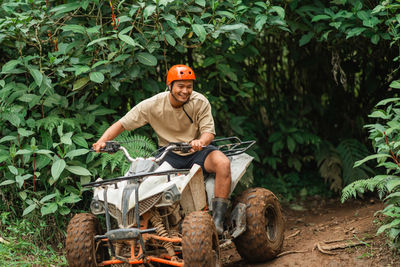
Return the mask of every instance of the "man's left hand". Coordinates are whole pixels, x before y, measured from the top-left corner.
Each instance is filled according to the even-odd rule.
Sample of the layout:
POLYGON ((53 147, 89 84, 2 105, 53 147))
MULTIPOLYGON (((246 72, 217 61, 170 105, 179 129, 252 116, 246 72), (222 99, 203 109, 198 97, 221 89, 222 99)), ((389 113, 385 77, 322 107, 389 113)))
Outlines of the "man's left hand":
POLYGON ((201 151, 202 150, 204 145, 203 141, 197 139, 190 141, 190 145, 192 146, 192 150, 191 148, 190 152, 198 151, 201 151))

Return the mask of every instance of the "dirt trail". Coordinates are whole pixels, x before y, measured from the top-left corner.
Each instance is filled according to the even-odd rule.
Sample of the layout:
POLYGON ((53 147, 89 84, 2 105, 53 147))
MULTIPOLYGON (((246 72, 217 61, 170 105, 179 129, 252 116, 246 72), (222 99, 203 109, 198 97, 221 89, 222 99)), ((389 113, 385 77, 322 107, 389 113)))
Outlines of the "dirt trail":
MULTIPOLYGON (((301 266, 314 267, 327 266, 331 267, 354 266, 400 266, 400 257, 393 257, 382 236, 376 236, 377 225, 373 223, 375 212, 383 208, 382 203, 378 200, 373 199, 364 201, 352 201, 342 204, 337 200, 329 200, 328 203, 321 199, 308 200, 303 206, 304 210, 293 210, 289 206, 283 207, 286 223, 285 239, 282 252, 289 251, 304 251, 304 252, 284 255, 266 263, 258 264, 250 264, 243 260, 237 252, 233 245, 222 252, 224 267, 240 267, 249 266, 253 267, 276 266, 301 266), (329 250, 336 255, 329 255, 321 253, 318 249, 314 249, 316 243, 323 241, 344 240, 352 239, 356 242, 364 239, 367 245, 362 245, 348 248, 329 250)), ((342 244, 350 244, 347 242, 338 242, 342 244)))

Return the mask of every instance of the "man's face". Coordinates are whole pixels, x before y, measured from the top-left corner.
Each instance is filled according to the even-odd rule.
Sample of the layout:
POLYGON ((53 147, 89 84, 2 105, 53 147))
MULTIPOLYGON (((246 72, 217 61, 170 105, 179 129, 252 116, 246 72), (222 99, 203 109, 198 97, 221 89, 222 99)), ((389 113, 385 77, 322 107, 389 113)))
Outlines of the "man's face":
POLYGON ((173 86, 171 92, 176 99, 177 100, 180 102, 184 103, 185 102, 189 99, 191 94, 193 90, 193 80, 182 80, 178 81, 173 82, 173 86))

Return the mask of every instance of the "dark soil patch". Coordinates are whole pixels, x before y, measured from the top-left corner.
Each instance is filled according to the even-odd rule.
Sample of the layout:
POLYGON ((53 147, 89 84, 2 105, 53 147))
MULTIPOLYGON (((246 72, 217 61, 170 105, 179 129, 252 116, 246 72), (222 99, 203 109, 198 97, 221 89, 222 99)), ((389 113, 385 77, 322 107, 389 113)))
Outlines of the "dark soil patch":
POLYGON ((303 251, 305 252, 287 254, 268 262, 256 264, 250 264, 241 258, 233 244, 222 252, 224 267, 265 266, 307 266, 311 267, 316 266, 341 266, 400 266, 400 257, 394 255, 387 244, 383 235, 376 236, 376 231, 379 226, 379 217, 373 217, 376 211, 383 209, 383 205, 378 199, 373 199, 361 201, 357 200, 349 201, 343 204, 337 199, 326 200, 315 198, 307 201, 300 206, 283 205, 283 210, 286 221, 286 226, 285 239, 282 252, 289 251, 303 251), (351 240, 364 240, 365 244, 349 248, 330 250, 336 255, 330 255, 324 254, 314 248, 317 243, 322 241, 345 240, 351 240), (299 210, 302 206, 303 210, 299 210))

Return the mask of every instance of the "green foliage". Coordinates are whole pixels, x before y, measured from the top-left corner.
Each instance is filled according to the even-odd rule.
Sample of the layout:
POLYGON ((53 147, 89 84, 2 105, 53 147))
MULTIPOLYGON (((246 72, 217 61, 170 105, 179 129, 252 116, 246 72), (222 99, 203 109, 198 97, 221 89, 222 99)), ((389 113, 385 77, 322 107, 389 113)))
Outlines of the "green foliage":
POLYGON ((342 196, 342 202, 352 197, 356 198, 357 194, 362 194, 367 191, 372 191, 377 190, 380 198, 385 197, 385 202, 387 206, 380 212, 386 216, 384 224, 378 230, 377 234, 386 232, 397 249, 399 249, 398 243, 400 236, 400 178, 399 174, 400 170, 400 166, 398 160, 400 141, 399 143, 400 126, 399 128, 400 110, 398 107, 400 103, 398 98, 392 98, 381 101, 377 105, 377 109, 371 113, 370 117, 376 120, 376 124, 369 124, 365 126, 369 131, 369 138, 371 139, 376 152, 375 154, 368 156, 354 164, 354 166, 359 166, 370 160, 377 160, 377 167, 383 167, 386 171, 386 175, 377 175, 374 177, 354 182, 343 189, 342 196), (386 106, 386 109, 382 109, 382 106, 386 106))
POLYGON ((367 156, 369 152, 365 146, 357 140, 353 139, 345 139, 339 143, 339 144, 336 148, 330 143, 326 141, 320 144, 315 154, 320 174, 330 185, 331 190, 338 192, 346 185, 358 179, 364 179, 375 173, 369 166, 364 165, 353 168, 355 162, 367 156))
MULTIPOLYGON (((354 139, 367 143, 362 127, 374 118, 385 119, 391 111, 378 110, 366 118, 377 99, 394 97, 387 87, 400 88, 400 81, 393 78, 398 76, 399 4, 395 1, 329 1, 293 0, 286 3, 279 1, 174 1, 164 0, 116 1, 78 0, 63 1, 49 0, 18 1, 4 0, 0 8, 0 152, 0 191, 15 217, 23 215, 30 220, 54 216, 61 229, 65 223, 65 215, 75 210, 86 209, 89 195, 81 192, 81 184, 99 176, 107 177, 113 169, 123 172, 124 166, 113 166, 121 155, 99 157, 87 151, 106 128, 140 101, 165 89, 165 73, 172 64, 187 63, 196 70, 196 89, 206 95, 212 104, 218 136, 237 135, 246 140, 256 139, 254 178, 255 184, 271 188, 288 199, 307 194, 330 194, 318 174, 318 170, 330 185, 340 182, 343 186, 370 173, 365 165, 353 170, 350 166, 365 155, 365 149, 354 139), (322 156, 318 154, 325 144, 331 151, 322 156), (332 176, 326 175, 333 169, 332 176)), ((387 151, 382 147, 377 156, 383 167, 390 167, 387 151)), ((135 132, 153 139, 153 131, 145 129, 135 132)), ((377 131, 372 143, 384 142, 377 131)), ((397 154, 396 142, 390 145, 397 154)))
MULTIPOLYGON (((0 265, 6 266, 15 264, 17 266, 30 266, 34 265, 47 266, 54 265, 59 266, 63 266, 67 264, 64 256, 57 253, 55 251, 52 247, 45 243, 48 242, 47 238, 42 239, 40 245, 37 241, 37 236, 45 237, 48 234, 44 232, 49 229, 48 225, 42 220, 39 225, 33 223, 25 219, 10 219, 10 212, 2 212, 0 215, 0 232, 2 233, 1 238, 6 235, 6 238, 0 242, 0 265)), ((62 246, 61 242, 58 246, 62 246)))
POLYGON ((365 165, 353 168, 355 162, 367 156, 369 153, 365 145, 364 145, 357 140, 353 139, 345 139, 338 145, 337 150, 339 154, 342 161, 343 171, 343 176, 344 184, 346 185, 354 181, 354 179, 364 179, 375 173, 369 166, 365 165))
MULTIPOLYGON (((88 0, 82 1, 74 0, 63 2, 52 0, 15 1, 5 0, 0 7, 0 67, 0 182, 1 192, 16 219, 23 215, 27 220, 37 223, 54 216, 54 224, 59 226, 57 234, 61 233, 67 222, 64 218, 74 211, 87 208, 89 195, 81 189, 81 185, 99 176, 107 177, 115 167, 122 173, 128 165, 115 165, 122 155, 96 157, 94 153, 88 153, 89 147, 111 122, 119 117, 141 100, 164 89, 164 79, 167 68, 174 64, 187 62, 198 69, 205 82, 199 85, 199 89, 206 88, 208 80, 214 80, 212 76, 200 71, 208 64, 223 71, 218 77, 233 84, 237 89, 240 82, 237 73, 222 56, 240 46, 265 28, 271 30, 288 30, 284 18, 284 11, 281 7, 259 2, 253 5, 246 2, 199 1, 119 1, 111 5, 109 1, 88 0), (202 58, 202 49, 218 50, 214 57, 202 58), (252 28, 255 16, 257 23, 256 31, 252 28)), ((155 147, 148 138, 134 136, 135 142, 127 145, 134 151, 147 152, 155 147)), ((238 89, 237 93, 247 97, 246 92, 238 89)), ((146 136, 152 135, 145 131, 146 136)))

